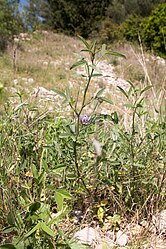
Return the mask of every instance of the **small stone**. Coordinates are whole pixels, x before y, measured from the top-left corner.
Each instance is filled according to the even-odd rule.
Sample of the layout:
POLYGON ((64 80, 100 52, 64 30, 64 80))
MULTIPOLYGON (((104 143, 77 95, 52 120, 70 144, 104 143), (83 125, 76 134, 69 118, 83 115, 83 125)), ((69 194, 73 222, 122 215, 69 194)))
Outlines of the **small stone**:
POLYGON ((27 82, 28 80, 28 84, 29 82, 30 84, 34 83, 34 79, 32 78, 28 78, 27 82))
POLYGON ((90 245, 90 246, 94 245, 94 244, 99 242, 101 240, 100 236, 96 230, 94 228, 90 227, 85 227, 85 228, 79 231, 74 234, 74 238, 78 240, 80 243, 90 245))
POLYGON ((126 235, 127 234, 122 231, 120 229, 117 233, 116 238, 116 243, 120 246, 125 246, 128 242, 128 236, 126 235))
POLYGON ((17 85, 18 83, 18 79, 14 79, 13 81, 14 85, 17 85))

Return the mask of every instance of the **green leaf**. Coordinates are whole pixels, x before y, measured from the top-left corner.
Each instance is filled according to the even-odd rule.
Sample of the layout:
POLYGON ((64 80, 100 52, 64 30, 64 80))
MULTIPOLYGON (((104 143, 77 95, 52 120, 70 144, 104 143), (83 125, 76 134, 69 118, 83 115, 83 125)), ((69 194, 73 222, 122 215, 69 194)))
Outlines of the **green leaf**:
POLYGON ((63 208, 63 204, 64 198, 69 199, 73 198, 72 197, 66 190, 62 189, 56 189, 55 195, 55 199, 58 207, 58 209, 60 212, 63 208))
POLYGON ((100 97, 103 93, 105 89, 106 88, 103 88, 99 90, 96 94, 95 98, 96 98, 100 97))
POLYGON ((119 86, 117 86, 119 90, 123 93, 123 96, 124 94, 126 98, 128 98, 128 94, 126 93, 124 89, 119 86))
POLYGON ((107 53, 106 48, 106 44, 102 44, 101 53, 102 56, 105 56, 106 51, 107 53))
POLYGON ((131 85, 130 87, 127 94, 128 96, 129 98, 131 94, 133 89, 131 85))
POLYGON ((63 205, 64 197, 60 194, 57 192, 55 194, 55 198, 58 210, 61 211, 62 211, 63 207, 63 205))
POLYGON ((105 102, 110 103, 108 104, 113 104, 113 103, 110 99, 103 97, 102 96, 102 100, 105 102))
POLYGON ((16 109, 15 107, 14 112, 18 111, 22 106, 29 105, 25 102, 22 103, 16 106, 16 109))
POLYGON ((91 45, 90 48, 93 54, 95 54, 96 48, 96 40, 94 40, 91 45))
POLYGON ((71 96, 69 87, 67 87, 66 90, 66 98, 68 101, 69 103, 71 100, 71 96))
POLYGON ((46 225, 45 225, 42 221, 40 225, 42 230, 46 233, 52 237, 55 237, 55 233, 46 225))
POLYGON ((99 77, 104 75, 100 73, 96 73, 91 76, 93 77, 99 77))
POLYGON ((118 52, 114 51, 107 51, 106 54, 109 55, 120 57, 122 57, 126 59, 126 56, 118 52))
POLYGON ((17 228, 14 226, 10 226, 3 228, 4 229, 0 232, 5 233, 10 233, 14 231, 17 231, 17 228))
POLYGON ((58 224, 59 220, 60 220, 62 215, 63 215, 63 212, 62 211, 58 211, 58 213, 57 211, 55 215, 54 213, 54 218, 53 218, 47 223, 50 227, 52 224, 58 224))
POLYGON ((64 198, 71 199, 72 197, 66 190, 62 189, 58 189, 57 188, 56 193, 58 193, 64 197, 64 198))
POLYGON ((78 35, 79 38, 83 43, 90 52, 91 50, 90 44, 83 38, 83 37, 78 35))
POLYGON ((97 214, 97 216, 100 222, 103 222, 104 214, 105 214, 105 210, 100 206, 98 209, 97 214))
POLYGON ((81 244, 77 242, 74 242, 70 243, 70 249, 90 249, 91 247, 90 246, 81 244))
POLYGON ((52 171, 51 169, 51 173, 57 173, 58 170, 65 169, 66 167, 66 165, 64 164, 58 164, 60 165, 56 165, 56 166, 52 171))
POLYGON ((114 124, 118 124, 119 120, 118 117, 117 112, 113 112, 112 114, 111 112, 111 118, 114 123, 114 124))
POLYGON ((132 82, 132 81, 129 80, 127 81, 133 89, 135 91, 136 88, 132 82))
POLYGON ((141 90, 140 94, 141 94, 146 91, 152 88, 153 86, 154 85, 149 85, 147 86, 143 89, 141 90))
POLYGON ((133 108, 131 109, 135 108, 135 106, 131 104, 124 104, 124 106, 128 108, 133 108))
POLYGON ((54 141, 54 145, 56 150, 59 154, 61 157, 62 153, 62 152, 59 145, 56 141, 54 141))
POLYGON ((10 225, 15 225, 15 218, 12 212, 9 212, 7 216, 7 220, 10 225))
POLYGON ((71 70, 80 66, 87 64, 87 61, 84 59, 82 59, 72 65, 70 68, 71 70))
POLYGON ((0 248, 9 249, 18 249, 12 244, 3 244, 5 245, 0 245, 0 248))
POLYGON ((25 233, 25 238, 29 237, 29 236, 35 232, 36 232, 36 230, 40 229, 41 223, 39 222, 34 228, 33 226, 33 230, 32 228, 26 235, 25 233))
POLYGON ((111 187, 113 186, 113 182, 107 179, 103 179, 102 182, 108 186, 111 187))
POLYGON ((88 52, 89 53, 90 52, 89 49, 81 49, 81 52, 88 52))
POLYGON ((45 175, 45 174, 44 170, 39 176, 37 180, 37 181, 39 185, 42 181, 45 175))
POLYGON ((53 91, 59 95, 64 98, 66 98, 66 96, 63 91, 62 91, 58 89, 52 89, 52 91, 53 91))
POLYGON ((137 103, 136 107, 143 107, 141 103, 144 99, 145 98, 141 98, 139 102, 137 103))
POLYGON ((35 165, 33 164, 31 164, 31 168, 33 175, 33 176, 36 180, 38 177, 38 173, 35 165))
POLYGON ((41 204, 40 202, 34 202, 36 203, 32 203, 29 208, 29 210, 31 213, 31 214, 35 212, 40 208, 41 204))

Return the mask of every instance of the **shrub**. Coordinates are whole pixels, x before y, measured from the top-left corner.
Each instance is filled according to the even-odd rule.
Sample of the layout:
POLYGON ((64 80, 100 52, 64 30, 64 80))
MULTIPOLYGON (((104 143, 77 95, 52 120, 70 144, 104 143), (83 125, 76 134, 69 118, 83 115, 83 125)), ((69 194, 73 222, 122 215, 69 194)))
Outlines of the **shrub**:
POLYGON ((144 19, 143 20, 141 16, 135 15, 130 16, 121 26, 123 31, 124 36, 127 40, 131 41, 135 40, 138 41, 139 34, 142 41, 150 51, 151 50, 162 56, 165 56, 166 48, 166 5, 164 2, 163 4, 159 4, 157 8, 153 10, 150 16, 144 19))
POLYGON ((141 30, 142 17, 135 14, 133 15, 131 15, 121 26, 121 28, 123 32, 124 37, 128 40, 130 41, 137 40, 138 40, 138 35, 140 34, 141 30))
POLYGON ((101 43, 111 43, 120 39, 122 39, 122 35, 120 31, 120 26, 112 21, 111 18, 107 17, 102 21, 102 22, 99 33, 99 35, 98 35, 100 38, 101 43))
POLYGON ((158 6, 153 12, 152 10, 152 14, 142 22, 140 26, 141 30, 141 38, 145 44, 148 48, 153 50, 161 55, 166 57, 166 3, 165 3, 158 5, 158 6))

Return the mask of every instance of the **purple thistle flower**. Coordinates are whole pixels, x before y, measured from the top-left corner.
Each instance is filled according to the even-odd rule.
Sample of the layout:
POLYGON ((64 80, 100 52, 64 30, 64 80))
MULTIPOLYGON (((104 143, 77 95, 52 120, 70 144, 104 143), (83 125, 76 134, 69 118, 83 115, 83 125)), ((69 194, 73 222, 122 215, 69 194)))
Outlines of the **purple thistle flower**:
POLYGON ((91 116, 89 116, 85 114, 83 114, 80 118, 80 122, 84 125, 89 125, 90 124, 91 116))

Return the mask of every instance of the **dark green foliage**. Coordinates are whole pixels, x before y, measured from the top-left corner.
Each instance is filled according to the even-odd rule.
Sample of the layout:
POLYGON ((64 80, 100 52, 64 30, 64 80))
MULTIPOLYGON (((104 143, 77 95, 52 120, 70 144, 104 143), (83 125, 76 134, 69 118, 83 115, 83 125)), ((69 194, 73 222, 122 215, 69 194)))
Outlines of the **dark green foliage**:
POLYGON ((105 11, 111 1, 110 0, 98 1, 94 0, 90 1, 82 0, 48 0, 47 3, 43 9, 42 15, 45 19, 45 23, 52 27, 54 29, 60 31, 62 31, 69 34, 74 34, 78 33, 85 37, 87 37, 93 30, 97 29, 98 26, 101 20, 104 16, 105 15, 105 11))
POLYGON ((118 40, 123 39, 123 35, 120 29, 120 26, 112 21, 109 17, 106 17, 102 22, 99 28, 99 32, 97 32, 96 37, 100 36, 99 37, 101 43, 104 43, 108 44, 118 40))
POLYGON ((165 3, 158 5, 158 7, 152 11, 151 15, 148 17, 143 19, 141 16, 135 15, 130 16, 121 26, 122 26, 124 36, 126 39, 131 41, 136 40, 138 41, 138 37, 140 36, 141 40, 148 49, 153 51, 161 55, 161 56, 165 56, 166 52, 166 3, 165 3))
POLYGON ((140 36, 141 29, 142 17, 135 14, 133 15, 132 15, 123 23, 122 23, 121 27, 123 31, 123 34, 126 39, 130 41, 134 40, 138 40, 139 34, 140 36))
POLYGON ((8 1, 4 0, 0 0, 0 51, 4 50, 6 47, 8 41, 12 36, 14 34, 18 34, 22 29, 22 22, 18 9, 18 4, 16 0, 12 0, 8 1))
POLYGON ((140 27, 141 27, 141 37, 143 41, 148 48, 153 50, 161 55, 164 55, 166 58, 166 3, 162 3, 164 4, 160 4, 144 22, 143 21, 140 27))
POLYGON ((151 11, 160 3, 165 2, 162 0, 148 0, 144 1, 140 0, 117 0, 112 0, 108 7, 106 11, 106 16, 109 16, 115 23, 119 23, 119 24, 123 22, 131 15, 139 15, 143 17, 150 15, 151 11))

